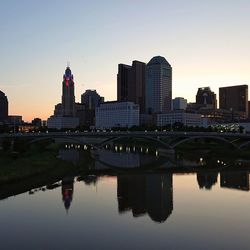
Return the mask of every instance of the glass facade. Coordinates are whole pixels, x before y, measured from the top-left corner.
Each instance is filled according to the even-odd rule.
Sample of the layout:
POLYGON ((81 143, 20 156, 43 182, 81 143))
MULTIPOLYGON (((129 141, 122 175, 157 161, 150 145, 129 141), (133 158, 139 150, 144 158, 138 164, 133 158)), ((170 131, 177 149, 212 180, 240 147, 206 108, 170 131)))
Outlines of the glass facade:
POLYGON ((172 68, 170 64, 169 64, 164 57, 157 56, 152 58, 146 67, 146 113, 162 113, 171 111, 172 97, 172 68))

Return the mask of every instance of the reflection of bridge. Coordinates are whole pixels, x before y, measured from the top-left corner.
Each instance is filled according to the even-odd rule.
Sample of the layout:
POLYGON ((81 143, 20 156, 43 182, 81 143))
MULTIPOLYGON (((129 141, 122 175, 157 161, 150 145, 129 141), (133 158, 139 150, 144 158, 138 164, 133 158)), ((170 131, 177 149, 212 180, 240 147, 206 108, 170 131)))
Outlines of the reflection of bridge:
POLYGON ((47 139, 52 139, 61 142, 69 143, 86 144, 91 144, 100 149, 104 145, 113 143, 121 139, 130 138, 142 138, 155 143, 164 148, 173 149, 178 146, 186 142, 191 141, 196 141, 202 139, 217 141, 230 145, 235 148, 240 149, 244 148, 250 144, 250 134, 232 133, 201 132, 80 132, 76 133, 53 132, 51 133, 35 133, 19 134, 21 133, 13 134, 0 134, 0 141, 7 139, 12 139, 19 138, 28 139, 32 143, 38 142, 47 139))

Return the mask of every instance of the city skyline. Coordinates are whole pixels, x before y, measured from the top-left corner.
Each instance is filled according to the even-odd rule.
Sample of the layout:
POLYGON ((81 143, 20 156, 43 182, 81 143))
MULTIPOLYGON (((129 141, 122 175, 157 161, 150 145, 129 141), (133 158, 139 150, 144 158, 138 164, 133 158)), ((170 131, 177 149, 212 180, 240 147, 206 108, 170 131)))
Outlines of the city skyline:
POLYGON ((250 19, 248 12, 250 5, 249 1, 226 1, 203 3, 196 1, 178 1, 174 3, 167 1, 159 1, 152 3, 148 1, 132 1, 116 2, 110 1, 89 3, 85 1, 75 1, 71 3, 63 1, 36 3, 27 0, 22 2, 15 1, 3 3, 4 14, 0 17, 3 37, 1 51, 3 65, 0 69, 1 76, 0 89, 8 96, 10 115, 23 115, 24 120, 30 121, 35 117, 40 117, 45 120, 53 113, 54 105, 60 102, 61 94, 61 75, 68 60, 75 76, 76 88, 76 100, 80 101, 80 96, 87 89, 95 89, 107 100, 116 100, 116 83, 117 67, 119 63, 130 64, 133 59, 147 63, 151 58, 158 55, 164 56, 170 63, 173 69, 173 98, 179 96, 186 98, 190 102, 195 101, 195 94, 198 88, 208 86, 218 95, 219 87, 248 84, 250 78, 249 45, 250 37, 247 31, 250 19), (71 18, 64 18, 71 12, 71 18), (125 14, 129 12, 129 18, 125 14))

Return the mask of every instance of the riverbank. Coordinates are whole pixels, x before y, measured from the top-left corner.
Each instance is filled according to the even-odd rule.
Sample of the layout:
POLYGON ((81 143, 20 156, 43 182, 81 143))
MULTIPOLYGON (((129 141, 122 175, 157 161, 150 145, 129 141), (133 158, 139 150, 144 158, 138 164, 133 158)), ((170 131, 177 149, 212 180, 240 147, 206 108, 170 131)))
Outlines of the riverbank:
POLYGON ((80 168, 84 168, 84 166, 79 167, 69 162, 62 160, 58 158, 58 152, 61 145, 55 144, 49 144, 45 145, 33 145, 21 153, 19 152, 0 152, 0 185, 4 185, 10 183, 15 183, 26 179, 30 179, 36 177, 42 177, 46 180, 51 178, 54 180, 58 179, 59 180, 64 176, 73 175, 81 170, 80 168))

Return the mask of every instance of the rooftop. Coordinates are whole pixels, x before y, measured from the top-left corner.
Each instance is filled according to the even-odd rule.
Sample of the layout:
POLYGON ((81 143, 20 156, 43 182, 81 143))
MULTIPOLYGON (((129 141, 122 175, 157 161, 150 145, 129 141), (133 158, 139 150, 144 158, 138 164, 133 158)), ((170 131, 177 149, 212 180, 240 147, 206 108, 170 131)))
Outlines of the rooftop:
POLYGON ((171 66, 165 58, 161 56, 156 56, 154 57, 149 61, 147 65, 167 65, 171 66))

